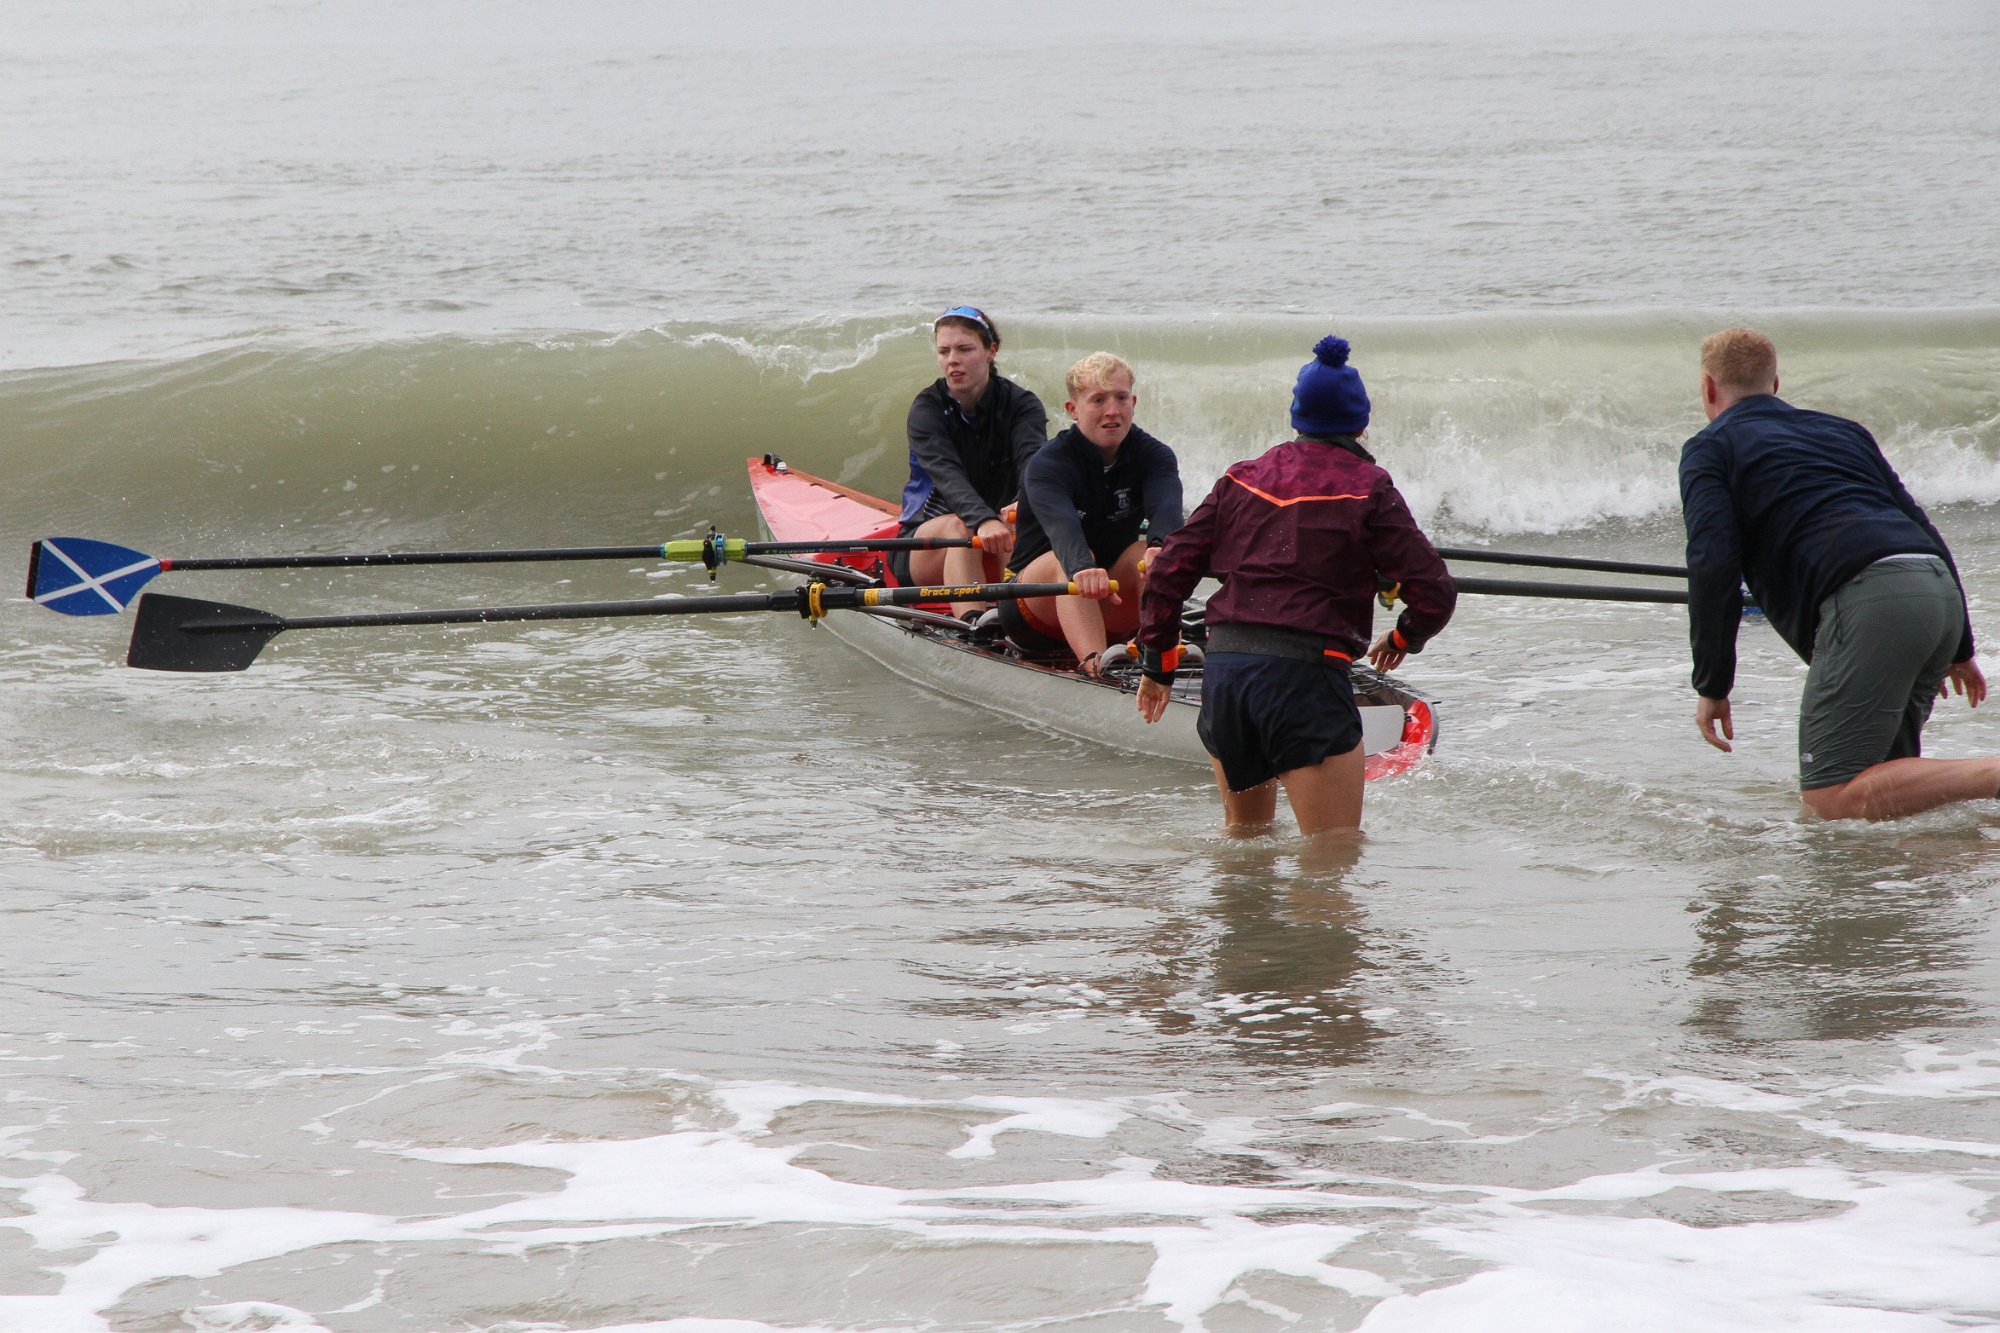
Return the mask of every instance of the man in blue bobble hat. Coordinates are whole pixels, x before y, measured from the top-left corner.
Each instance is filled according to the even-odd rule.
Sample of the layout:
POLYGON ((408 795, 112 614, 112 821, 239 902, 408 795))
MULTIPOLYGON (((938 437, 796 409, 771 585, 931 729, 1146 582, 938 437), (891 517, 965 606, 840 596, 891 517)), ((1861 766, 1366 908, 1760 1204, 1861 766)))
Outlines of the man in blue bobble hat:
POLYGON ((1331 334, 1314 346, 1314 359, 1301 368, 1295 384, 1290 416, 1294 430, 1303 437, 1323 442, 1362 436, 1369 425, 1372 406, 1360 375, 1349 362, 1350 343, 1331 334))
POLYGON ((1212 758, 1228 828, 1235 832, 1257 832, 1273 819, 1280 784, 1305 835, 1350 833, 1359 826, 1365 773, 1360 720, 1347 670, 1364 650, 1379 669, 1393 669, 1445 627, 1455 607, 1456 592, 1449 573, 1387 474, 1362 444, 1372 406, 1344 338, 1321 338, 1295 383, 1290 417, 1298 438, 1231 467, 1154 560, 1141 600, 1139 713, 1150 723, 1164 716, 1177 655, 1181 608, 1201 577, 1212 576, 1223 584, 1207 604, 1208 637, 1199 733, 1212 758), (1395 626, 1369 646, 1378 579, 1401 584, 1405 608, 1395 626))

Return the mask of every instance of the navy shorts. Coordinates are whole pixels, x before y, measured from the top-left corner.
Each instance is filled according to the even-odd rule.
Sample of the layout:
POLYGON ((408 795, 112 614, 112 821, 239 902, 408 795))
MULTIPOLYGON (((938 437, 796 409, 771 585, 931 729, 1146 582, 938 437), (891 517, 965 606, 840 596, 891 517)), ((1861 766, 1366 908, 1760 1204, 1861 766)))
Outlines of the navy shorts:
POLYGON ((1312 767, 1333 756, 1346 753, 1362 742, 1362 724, 1346 668, 1328 663, 1244 653, 1222 652, 1206 656, 1197 731, 1207 751, 1219 761, 1229 790, 1246 791, 1293 769, 1312 767))
MULTIPOLYGON (((887 568, 897 586, 914 586, 915 582, 910 566, 910 550, 898 549, 888 553, 887 568)), ((899 530, 898 537, 908 537, 912 532, 899 530)))
POLYGON ((1025 656, 1038 659, 1068 656, 1071 651, 1066 638, 1050 636, 1040 627, 1027 619, 1018 600, 1002 600, 997 605, 1001 630, 1025 656))

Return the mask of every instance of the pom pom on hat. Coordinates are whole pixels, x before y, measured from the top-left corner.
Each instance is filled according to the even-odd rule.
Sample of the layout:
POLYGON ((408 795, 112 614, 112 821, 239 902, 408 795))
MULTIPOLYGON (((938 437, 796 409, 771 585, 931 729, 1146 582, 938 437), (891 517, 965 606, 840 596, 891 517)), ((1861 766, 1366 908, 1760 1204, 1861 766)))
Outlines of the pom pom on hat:
POLYGON ((1320 437, 1357 434, 1367 428, 1372 406, 1359 373, 1348 364, 1351 347, 1347 340, 1330 334, 1314 344, 1314 360, 1302 367, 1297 378, 1291 409, 1292 427, 1302 434, 1320 437))

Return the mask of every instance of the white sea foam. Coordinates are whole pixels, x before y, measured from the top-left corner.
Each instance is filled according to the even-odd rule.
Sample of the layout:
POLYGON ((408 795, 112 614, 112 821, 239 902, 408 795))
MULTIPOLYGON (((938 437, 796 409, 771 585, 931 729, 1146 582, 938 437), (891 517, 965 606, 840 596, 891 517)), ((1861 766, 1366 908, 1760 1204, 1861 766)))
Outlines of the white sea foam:
MULTIPOLYGON (((1145 1274, 1126 1301, 1192 1333, 1234 1303, 1305 1317, 1250 1290, 1272 1274, 1366 1307, 1364 1333, 1456 1327, 1550 1331, 1638 1328, 1944 1330, 2000 1309, 2000 1227, 1987 1206, 2000 1172, 1959 1168, 1891 1170, 1819 1164, 1700 1171, 1666 1161, 1537 1188, 1457 1181, 1354 1179, 1350 1190, 1326 1170, 1269 1166, 1255 1183, 1171 1178, 1156 1161, 1126 1156, 1098 1174, 937 1189, 842 1179, 799 1160, 811 1145, 782 1141, 772 1130, 780 1111, 810 1105, 953 1112, 975 1122, 964 1146, 934 1149, 936 1160, 995 1159, 1004 1133, 1104 1138, 1149 1109, 1164 1111, 1219 1162, 1234 1161, 1276 1127, 1230 1117, 1205 1127, 1175 1099, 989 1098, 944 1102, 778 1084, 733 1083, 712 1089, 729 1129, 687 1128, 647 1138, 400 1151, 403 1157, 449 1167, 519 1166, 555 1173, 557 1185, 469 1211, 414 1218, 289 1207, 201 1208, 95 1201, 60 1173, 10 1182, 23 1212, 0 1223, 24 1232, 63 1275, 59 1295, 0 1297, 0 1328, 47 1333, 108 1333, 103 1313, 136 1289, 174 1277, 202 1278, 340 1243, 435 1247, 515 1254, 701 1231, 817 1227, 922 1246, 1118 1247, 1151 1251, 1145 1274), (1410 1280, 1405 1269, 1418 1250, 1452 1256, 1478 1271, 1443 1283, 1410 1280), (1376 1252, 1386 1247, 1407 1256, 1385 1267, 1376 1252)), ((1753 1126, 1761 1119, 1791 1124, 1827 1090, 1775 1095, 1713 1079, 1622 1079, 1631 1100, 1662 1098, 1753 1126)), ((2000 1052, 1957 1057, 1927 1048, 1873 1096, 1995 1096, 2000 1052)), ((190 1308, 186 1322, 200 1329, 320 1329, 316 1317, 282 1302, 255 1300, 190 1308)), ((685 1319, 611 1327, 649 1330, 802 1330, 812 1323, 685 1319)), ((1904 1155, 1910 1136, 1839 1132, 1833 1136, 1904 1155)), ((1313 1114, 1378 1115, 1398 1108, 1354 1100, 1323 1105, 1313 1114)), ((1924 1143, 1927 1150, 2000 1156, 1995 1144, 1924 1143)), ((1419 1114, 1434 1129, 1454 1122, 1419 1114)))
POLYGON ((1988 1189, 1940 1178, 1789 1168, 1680 1175, 1655 1168, 1497 1200, 1467 1211, 1484 1215, 1468 1223, 1418 1228, 1418 1239, 1491 1267, 1463 1282, 1385 1301, 1361 1324, 1364 1333, 1407 1333, 1457 1327, 1563 1333, 1638 1328, 1883 1330, 1888 1333, 1957 1329, 2000 1308, 2000 1226, 1987 1217, 1988 1189), (1659 1218, 1560 1216, 1537 1209, 1579 1199, 1601 1202, 1642 1199, 1672 1190, 1728 1195, 1757 1191, 1846 1205, 1840 1212, 1806 1218, 1732 1225, 1691 1225, 1659 1218))
POLYGON ((970 1100, 967 1104, 975 1109, 1012 1111, 1006 1118, 972 1128, 967 1142, 947 1154, 955 1158, 993 1157, 997 1136, 1010 1131, 1033 1131, 1085 1138, 1103 1138, 1131 1116, 1129 1111, 1102 1103, 1057 1099, 983 1097, 970 1100))

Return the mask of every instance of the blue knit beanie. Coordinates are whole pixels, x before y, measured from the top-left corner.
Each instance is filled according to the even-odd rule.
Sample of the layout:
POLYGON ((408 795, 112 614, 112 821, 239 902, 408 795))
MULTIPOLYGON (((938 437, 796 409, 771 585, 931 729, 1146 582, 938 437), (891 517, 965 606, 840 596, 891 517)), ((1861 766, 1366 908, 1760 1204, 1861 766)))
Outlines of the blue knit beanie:
POLYGON ((1359 373, 1348 364, 1350 343, 1331 334, 1314 345, 1314 360, 1300 369, 1291 406, 1291 425, 1301 434, 1321 437, 1358 434, 1368 427, 1371 405, 1359 373))

